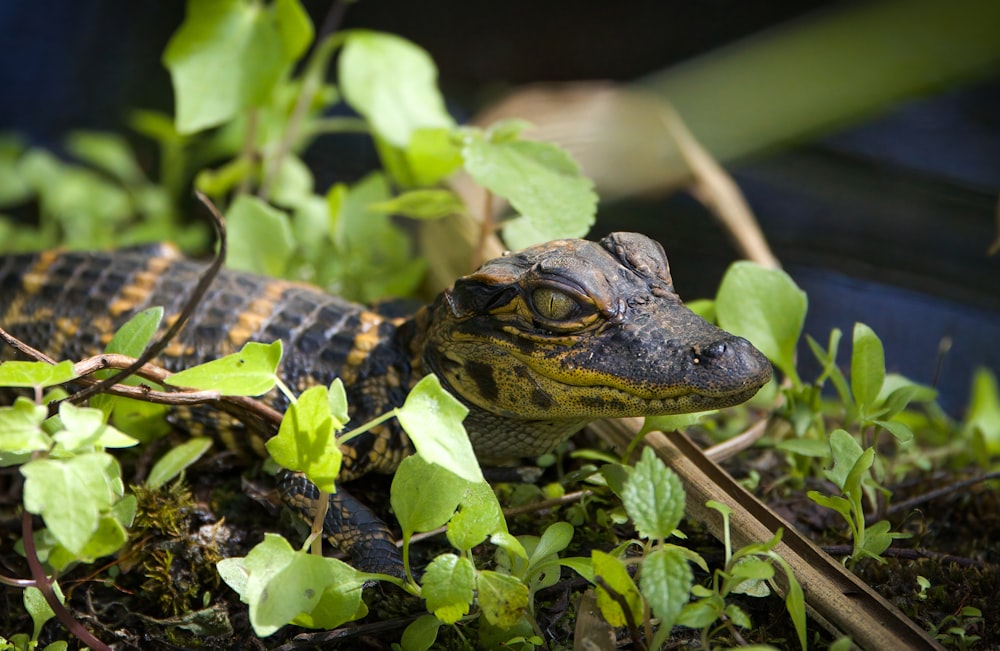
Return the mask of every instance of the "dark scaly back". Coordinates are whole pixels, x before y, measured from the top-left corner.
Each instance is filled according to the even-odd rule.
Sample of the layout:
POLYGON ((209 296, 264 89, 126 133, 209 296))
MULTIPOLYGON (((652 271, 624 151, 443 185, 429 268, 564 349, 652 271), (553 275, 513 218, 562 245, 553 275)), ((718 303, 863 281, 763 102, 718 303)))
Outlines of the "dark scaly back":
MULTIPOLYGON (((281 371, 284 380, 295 392, 341 377, 346 385, 353 424, 359 424, 402 403, 412 380, 409 346, 401 334, 413 328, 400 328, 403 319, 387 319, 360 306, 300 284, 223 269, 199 304, 190 321, 157 361, 175 371, 239 350, 248 341, 284 341, 284 354, 281 371)), ((116 329, 137 312, 159 304, 165 311, 165 323, 171 323, 188 299, 206 265, 182 259, 172 247, 156 245, 108 253, 76 252, 50 252, 0 257, 0 325, 16 337, 58 359, 78 359, 101 352, 116 329)), ((344 480, 371 471, 391 471, 410 447, 404 435, 393 421, 355 440, 345 456, 344 480)), ((260 453, 263 444, 257 436, 248 441, 226 427, 218 432, 231 450, 245 456, 250 446, 260 453)), ((274 390, 265 399, 280 411, 286 407, 284 397, 274 390)), ((203 425, 221 422, 218 414, 210 418, 196 418, 203 425)), ((11 357, 11 351, 0 344, 0 359, 11 357)))

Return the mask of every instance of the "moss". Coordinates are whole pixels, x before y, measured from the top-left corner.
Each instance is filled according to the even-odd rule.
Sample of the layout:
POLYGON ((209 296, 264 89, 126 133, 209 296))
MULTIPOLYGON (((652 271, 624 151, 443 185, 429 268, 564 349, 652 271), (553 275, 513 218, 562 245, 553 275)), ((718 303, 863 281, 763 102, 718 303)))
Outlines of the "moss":
POLYGON ((130 540, 130 546, 122 556, 141 569, 145 579, 141 586, 141 597, 154 603, 161 614, 178 615, 202 607, 206 591, 211 592, 219 587, 220 581, 215 564, 224 557, 222 552, 227 531, 223 521, 203 525, 199 522, 197 506, 187 486, 181 480, 157 490, 151 490, 141 486, 132 487, 138 500, 138 509, 130 540))

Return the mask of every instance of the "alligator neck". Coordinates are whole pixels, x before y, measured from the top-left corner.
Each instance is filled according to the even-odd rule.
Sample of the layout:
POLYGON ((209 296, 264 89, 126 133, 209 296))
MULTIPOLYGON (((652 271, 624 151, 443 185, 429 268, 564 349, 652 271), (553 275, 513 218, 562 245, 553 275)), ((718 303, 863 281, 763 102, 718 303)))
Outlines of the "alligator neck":
MULTIPOLYGON (((487 463, 540 455, 550 451, 559 443, 584 427, 591 419, 526 420, 491 412, 464 399, 461 393, 450 386, 444 373, 437 373, 442 384, 470 410, 464 422, 474 448, 480 460, 487 463)), ((435 305, 423 306, 411 319, 400 326, 399 335, 411 359, 411 389, 423 376, 435 372, 433 360, 439 357, 427 348, 434 346, 432 324, 435 305)))
POLYGON ((473 405, 469 405, 470 412, 464 422, 474 449, 481 462, 487 465, 491 465, 519 458, 537 456, 551 451, 559 444, 591 422, 585 419, 563 420, 519 420, 488 412, 473 405))

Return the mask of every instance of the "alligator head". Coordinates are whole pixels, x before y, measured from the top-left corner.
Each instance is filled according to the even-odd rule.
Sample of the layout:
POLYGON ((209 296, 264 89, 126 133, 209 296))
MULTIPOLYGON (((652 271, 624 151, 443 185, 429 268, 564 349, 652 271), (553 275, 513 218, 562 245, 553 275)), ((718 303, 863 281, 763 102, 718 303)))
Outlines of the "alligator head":
POLYGON ((550 242, 489 261, 442 294, 433 307, 423 352, 423 363, 471 409, 466 424, 477 453, 483 458, 535 455, 547 451, 588 422, 599 418, 673 414, 707 410, 739 404, 753 396, 771 377, 771 364, 751 343, 710 324, 684 306, 674 290, 665 253, 656 241, 635 233, 615 233, 597 242, 573 239, 550 242))

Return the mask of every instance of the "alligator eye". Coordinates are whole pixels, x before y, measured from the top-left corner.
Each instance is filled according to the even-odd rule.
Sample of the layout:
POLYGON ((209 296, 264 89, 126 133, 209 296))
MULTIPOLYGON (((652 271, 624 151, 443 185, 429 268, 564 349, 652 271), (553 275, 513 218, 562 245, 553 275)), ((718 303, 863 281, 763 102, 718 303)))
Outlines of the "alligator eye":
POLYGON ((575 315, 579 308, 577 301, 568 295, 552 288, 542 287, 534 290, 531 295, 531 301, 535 310, 545 320, 560 321, 568 319, 575 315))

